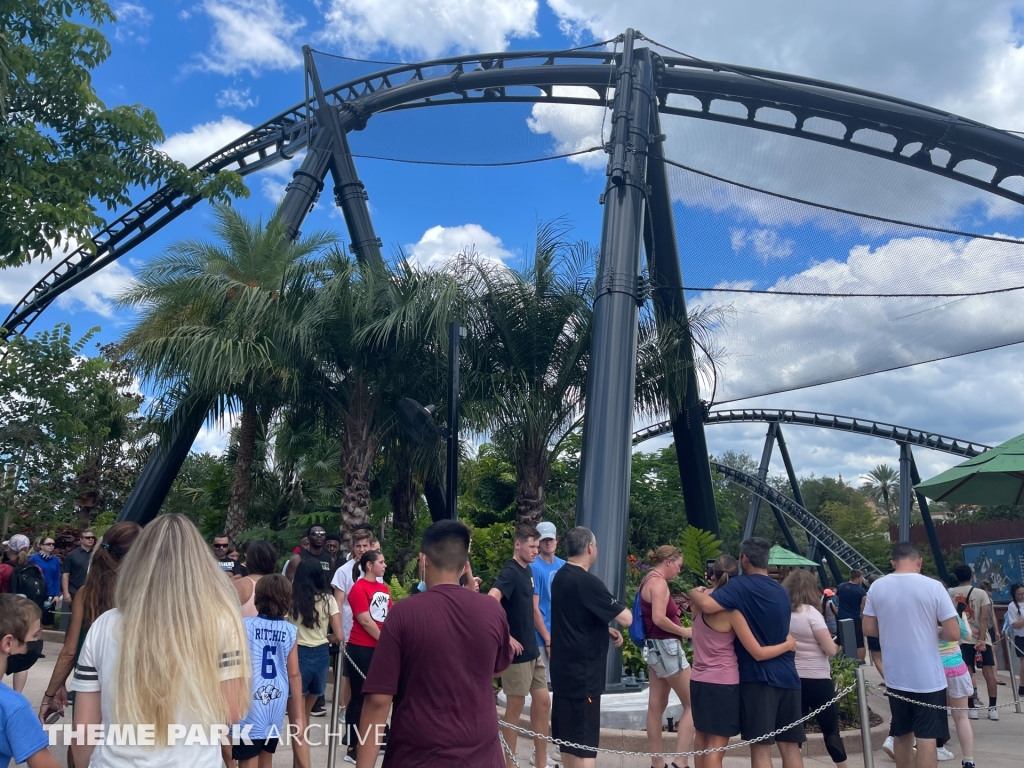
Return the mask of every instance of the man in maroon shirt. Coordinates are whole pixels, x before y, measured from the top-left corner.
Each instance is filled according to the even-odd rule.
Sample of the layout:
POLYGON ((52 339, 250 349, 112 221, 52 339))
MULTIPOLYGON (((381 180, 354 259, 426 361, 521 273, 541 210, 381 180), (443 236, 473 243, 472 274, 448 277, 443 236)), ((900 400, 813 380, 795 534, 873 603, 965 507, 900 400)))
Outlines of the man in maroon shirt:
POLYGON ((396 603, 385 621, 363 690, 365 697, 359 731, 366 740, 358 749, 357 768, 372 768, 380 751, 374 734, 382 734, 389 710, 394 707, 382 768, 403 768, 410 765, 429 764, 433 768, 504 768, 505 760, 499 740, 492 680, 509 666, 513 657, 508 626, 503 608, 492 598, 458 586, 468 560, 469 530, 463 523, 447 520, 432 524, 423 534, 419 564, 427 591, 396 603))

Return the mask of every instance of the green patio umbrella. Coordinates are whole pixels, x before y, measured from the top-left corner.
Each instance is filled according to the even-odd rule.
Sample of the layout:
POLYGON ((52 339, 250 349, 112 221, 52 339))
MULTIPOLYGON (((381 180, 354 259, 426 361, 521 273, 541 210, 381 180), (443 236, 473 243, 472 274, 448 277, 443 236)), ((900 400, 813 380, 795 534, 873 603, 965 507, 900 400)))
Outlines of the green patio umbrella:
POLYGON ((952 503, 984 506, 1015 505, 1024 502, 1024 435, 1020 435, 915 486, 916 490, 932 500, 952 503))
POLYGON ((797 567, 810 566, 817 566, 817 563, 780 546, 776 545, 770 549, 769 566, 797 567))

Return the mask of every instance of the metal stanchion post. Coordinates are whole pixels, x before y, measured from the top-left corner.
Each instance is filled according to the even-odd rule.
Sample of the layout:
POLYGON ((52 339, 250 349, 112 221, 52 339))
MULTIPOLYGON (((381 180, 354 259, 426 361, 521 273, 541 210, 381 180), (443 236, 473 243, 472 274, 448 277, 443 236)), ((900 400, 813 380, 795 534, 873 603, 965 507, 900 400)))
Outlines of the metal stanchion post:
POLYGON ((871 736, 871 730, 865 677, 864 664, 860 663, 855 671, 861 726, 862 746, 864 761, 864 768, 874 768, 873 761, 873 746, 871 736))
POLYGON ((1015 646, 1011 635, 1004 633, 1003 638, 1010 681, 1010 685, 1014 700, 1016 713, 1022 714, 1022 704, 1019 692, 1019 684, 1015 675, 1014 668, 1014 662, 1016 661, 1015 646))
POLYGON ((339 741, 337 735, 339 727, 338 720, 342 689, 343 649, 336 658, 333 693, 333 698, 327 732, 329 738, 328 745, 327 768, 334 768, 336 763, 337 751, 339 741))

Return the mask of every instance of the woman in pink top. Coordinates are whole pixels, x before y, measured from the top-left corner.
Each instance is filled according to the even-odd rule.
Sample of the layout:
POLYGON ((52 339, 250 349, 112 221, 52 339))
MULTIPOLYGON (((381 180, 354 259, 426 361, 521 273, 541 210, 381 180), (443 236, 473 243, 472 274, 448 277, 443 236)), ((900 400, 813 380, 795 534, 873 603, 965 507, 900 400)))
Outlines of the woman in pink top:
MULTIPOLYGON (((803 715, 807 714, 834 698, 835 692, 829 661, 839 650, 831 635, 821 611, 820 590, 816 577, 810 571, 798 570, 793 572, 784 580, 783 585, 790 597, 792 609, 789 634, 796 639, 795 663, 801 684, 803 715)), ((840 768, 846 768, 847 755, 840 735, 838 705, 834 703, 815 717, 823 735, 825 747, 834 763, 840 768)))
MULTIPOLYGON (((727 745, 730 737, 740 733, 740 712, 739 673, 734 641, 738 640, 757 661, 773 658, 794 649, 793 637, 789 637, 786 643, 774 646, 762 647, 755 638, 742 614, 737 611, 725 611, 709 615, 703 614, 694 607, 692 637, 694 652, 690 688, 693 718, 696 734, 694 746, 697 750, 721 748, 727 745)), ((713 564, 710 594, 739 573, 737 560, 729 555, 722 555, 713 564)), ((721 750, 698 759, 698 768, 721 768, 724 754, 721 750)))

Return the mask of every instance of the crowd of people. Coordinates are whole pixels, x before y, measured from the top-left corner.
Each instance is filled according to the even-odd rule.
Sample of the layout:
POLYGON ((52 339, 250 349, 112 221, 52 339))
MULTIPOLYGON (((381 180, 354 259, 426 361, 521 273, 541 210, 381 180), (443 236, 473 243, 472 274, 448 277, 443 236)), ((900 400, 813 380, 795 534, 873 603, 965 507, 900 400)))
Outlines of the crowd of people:
MULTIPOLYGON (((164 514, 144 529, 127 521, 108 528, 99 542, 85 530, 76 549, 55 563, 51 538, 40 539, 37 552, 17 535, 8 542, 0 606, 0 676, 15 671, 13 688, 0 684, 0 764, 9 757, 37 768, 56 766, 43 725, 57 721, 71 707, 73 728, 153 725, 154 743, 72 741, 66 764, 269 768, 281 740, 288 737, 297 767, 311 764, 306 727, 323 709, 332 663, 342 665, 344 686, 334 692, 345 723, 329 723, 325 735, 341 734, 346 762, 370 768, 383 750, 386 768, 428 759, 433 766, 512 766, 518 731, 497 721, 494 680, 504 693, 504 722, 517 726, 529 696, 534 766, 590 768, 596 764, 609 644, 622 646, 624 629, 641 648, 649 678, 647 732, 653 768, 664 768, 663 723, 672 692, 683 706, 673 751, 721 750, 735 735, 750 741, 751 768, 769 768, 774 744, 786 768, 802 768, 803 718, 813 712, 830 758, 840 768, 847 764, 829 659, 841 651, 835 639, 840 622, 851 619, 860 657, 870 653, 887 686, 892 715, 886 748, 900 768, 929 768, 948 754, 950 706, 964 768, 974 768, 972 718, 978 718, 976 670, 987 685, 989 718, 999 719, 992 642, 1012 633, 1024 673, 1024 586, 1014 583, 1005 624, 995 627, 990 594, 971 585, 971 570, 961 565, 950 588, 921 574, 921 556, 912 543, 893 546, 892 574, 869 584, 857 569, 833 593, 807 570, 793 570, 781 580, 768 574, 769 543, 757 537, 742 541, 738 559, 722 554, 707 569, 707 583, 677 602, 669 586, 683 568, 681 551, 669 544, 651 552, 631 610, 590 572, 599 555, 595 534, 581 526, 565 532, 563 558, 553 523, 516 527, 512 555, 485 594, 472 574, 470 530, 456 521, 438 521, 424 531, 417 563, 421 579, 412 597, 394 603, 384 576, 388 563, 368 526, 352 532, 344 559, 339 537, 314 524, 284 563, 272 542, 251 540, 236 549, 228 536, 216 536, 209 547, 187 517, 164 514), (18 677, 41 655, 40 622, 56 597, 71 605, 70 623, 37 712, 17 693, 18 677), (41 606, 29 590, 11 594, 33 567, 47 586, 41 606), (192 730, 234 726, 234 739, 192 739, 192 730)), ((697 757, 694 768, 721 768, 722 750, 697 757)), ((677 754, 671 768, 688 767, 688 757, 677 754)))

